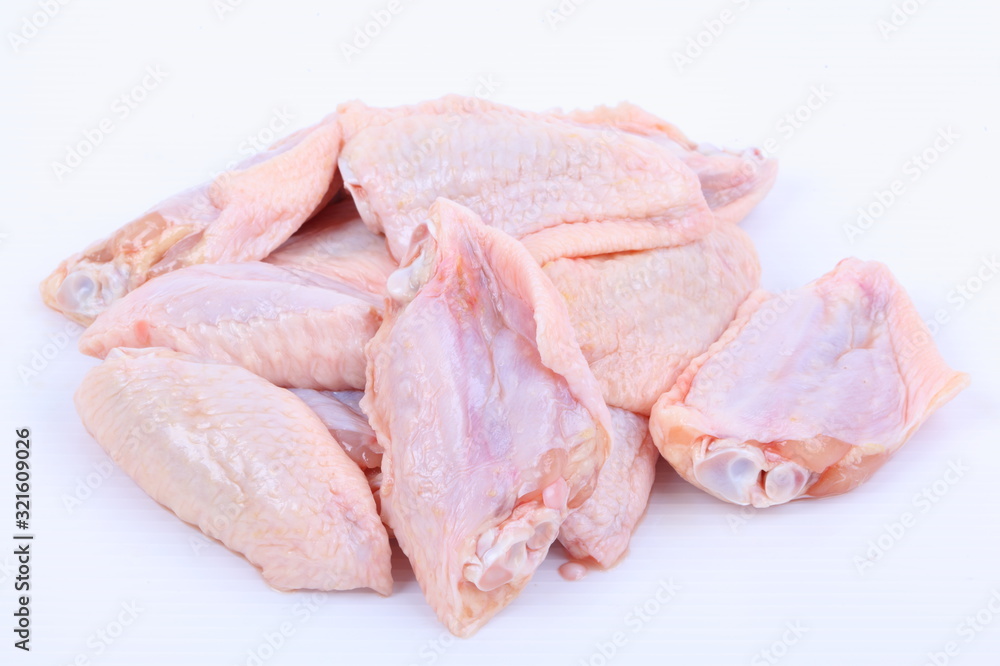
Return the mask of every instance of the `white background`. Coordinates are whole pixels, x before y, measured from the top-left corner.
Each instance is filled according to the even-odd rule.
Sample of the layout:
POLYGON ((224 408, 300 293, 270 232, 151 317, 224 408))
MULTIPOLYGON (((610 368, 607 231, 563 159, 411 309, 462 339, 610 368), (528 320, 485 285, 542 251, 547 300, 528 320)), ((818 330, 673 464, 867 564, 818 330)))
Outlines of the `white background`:
MULTIPOLYGON (((242 664, 287 622, 290 634, 266 664, 769 664, 761 651, 774 647, 781 664, 922 664, 954 640, 958 653, 937 663, 1000 663, 1000 620, 987 606, 1000 587, 998 360, 1000 281, 974 282, 983 261, 999 253, 1000 43, 996 2, 907 2, 914 15, 887 37, 878 27, 893 14, 893 1, 648 3, 588 0, 553 28, 545 18, 559 0, 482 3, 409 0, 369 45, 348 63, 341 48, 384 2, 244 2, 222 15, 213 0, 160 3, 71 0, 25 43, 10 43, 39 9, 38 2, 6 1, 0 14, 3 153, 0 270, 3 276, 3 453, 0 457, 0 544, 13 543, 13 430, 29 426, 33 442, 32 653, 11 648, 14 597, 9 570, 0 567, 0 664, 242 664), (535 110, 632 101, 676 123, 696 140, 737 147, 776 138, 781 170, 773 192, 744 223, 760 250, 766 288, 792 288, 815 278, 848 254, 888 263, 927 319, 944 310, 936 341, 950 364, 972 374, 973 386, 934 416, 871 482, 846 496, 744 513, 696 491, 663 467, 647 516, 623 565, 571 585, 557 578, 562 551, 554 552, 519 599, 472 639, 450 642, 424 602, 403 558, 396 561, 396 593, 387 600, 365 592, 324 595, 306 619, 307 595, 272 592, 249 565, 217 544, 203 548, 196 532, 150 500, 119 470, 102 479, 105 457, 79 424, 70 397, 92 360, 75 351, 75 336, 56 352, 65 321, 41 305, 36 285, 64 257, 112 231, 167 195, 199 182, 244 155, 246 138, 261 133, 279 110, 295 117, 283 133, 310 123, 352 97, 377 105, 409 103, 450 93, 487 93, 480 80, 492 81, 495 101, 535 110), (79 166, 58 179, 52 165, 107 116, 115 127, 79 166), (898 178, 906 191, 853 243, 844 228, 898 178), (145 68, 158 66, 168 75, 125 119, 112 109, 116 99, 141 83, 145 68), (948 128, 959 136, 915 182, 905 164, 948 128), (686 67, 673 57, 725 9, 734 17, 686 67), (792 133, 779 125, 818 85, 831 97, 792 133), (104 647, 97 632, 113 626, 124 602, 138 605, 138 619, 104 647), (857 564, 878 538, 892 547, 862 571, 857 564), (943 495, 925 512, 913 497, 936 482, 943 495), (958 625, 981 610, 987 624, 969 636, 958 625), (887 529, 907 511, 917 520, 896 539, 887 529), (681 587, 667 604, 654 601, 661 580, 681 587), (969 467, 955 485, 944 481, 951 461, 969 467), (618 631, 625 638, 609 660, 599 651, 618 631), (970 281, 981 288, 970 301, 952 291, 970 281), (639 618, 633 609, 647 603, 653 612, 639 618)), ((12 565, 11 546, 0 545, 0 565, 12 565)))

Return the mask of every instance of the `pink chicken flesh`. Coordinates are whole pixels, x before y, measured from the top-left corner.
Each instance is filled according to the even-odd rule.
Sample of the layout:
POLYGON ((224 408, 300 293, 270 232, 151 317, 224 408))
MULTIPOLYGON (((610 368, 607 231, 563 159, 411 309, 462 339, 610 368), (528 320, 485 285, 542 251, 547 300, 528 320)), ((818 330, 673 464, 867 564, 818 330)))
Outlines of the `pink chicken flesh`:
POLYGON ((599 225, 602 236, 612 236, 634 222, 645 230, 643 242, 661 245, 685 242, 703 235, 714 218, 702 194, 698 178, 673 151, 643 137, 621 132, 605 135, 600 129, 549 115, 526 112, 479 100, 453 96, 408 107, 376 109, 355 101, 337 108, 345 140, 338 166, 366 224, 386 235, 392 256, 403 257, 415 228, 423 222, 432 203, 440 196, 469 207, 487 223, 518 238, 543 229, 561 235, 561 227, 579 223, 599 225))
POLYGON ((45 304, 89 327, 79 349, 106 361, 87 375, 75 398, 83 422, 104 449, 151 497, 252 562, 274 588, 391 590, 389 535, 397 538, 432 609, 453 634, 470 637, 523 591, 557 537, 570 555, 566 577, 621 561, 645 512, 660 454, 690 483, 725 501, 759 507, 847 492, 867 480, 935 410, 965 387, 969 379, 946 366, 905 292, 883 265, 848 259, 815 282, 785 295, 761 292, 758 255, 738 223, 772 189, 778 164, 758 149, 726 150, 691 141, 677 127, 629 103, 583 111, 532 113, 477 99, 451 97, 383 110, 354 101, 208 183, 177 194, 61 264, 40 286, 45 304))
POLYGON ((573 559, 595 562, 601 568, 611 568, 626 554, 632 535, 645 512, 655 476, 655 468, 659 455, 648 430, 648 421, 645 417, 619 409, 610 409, 613 436, 611 452, 601 471, 594 493, 579 507, 573 510, 562 524, 558 538, 573 559))
POLYGON ((348 198, 329 205, 305 224, 287 241, 265 258, 264 262, 280 266, 303 269, 320 274, 370 293, 383 294, 388 276, 397 268, 397 263, 388 252, 385 237, 370 231, 361 219, 352 201, 348 198))
POLYGON ((381 298, 318 274, 257 262, 188 267, 150 281, 112 304, 85 332, 79 343, 82 352, 102 358, 114 347, 166 347, 207 359, 237 364, 280 386, 335 390, 363 388, 365 371, 364 347, 381 324, 381 298))
POLYGON ((342 135, 334 115, 316 125, 299 131, 206 184, 182 192, 162 202, 112 235, 65 260, 40 286, 45 303, 81 324, 88 324, 114 301, 150 279, 188 265, 263 259, 341 188, 335 169, 342 135))
POLYGON ((746 233, 734 225, 721 224, 700 240, 679 246, 572 259, 565 258, 546 263, 543 268, 566 302, 577 338, 609 405, 648 415, 655 401, 670 388, 692 359, 705 351, 724 331, 749 293, 759 285, 760 269, 756 253, 746 233))
POLYGON ((85 426, 111 458, 151 497, 255 564, 272 586, 284 590, 300 589, 339 590, 368 587, 386 596, 392 589, 389 542, 364 475, 319 420, 300 399, 237 366, 203 362, 164 348, 112 350, 105 362, 88 373, 76 394, 75 403, 85 426))
POLYGON ((850 491, 868 479, 913 433, 930 414, 968 385, 968 376, 951 370, 939 355, 926 328, 905 292, 883 264, 846 259, 828 274, 799 290, 778 296, 756 291, 721 338, 693 363, 654 407, 649 425, 659 451, 686 480, 721 499, 738 504, 764 507, 806 497, 822 497, 850 491))
POLYGON ((289 389, 310 407, 357 465, 364 470, 379 469, 382 461, 382 451, 377 442, 375 434, 359 405, 363 393, 359 391, 343 391, 339 392, 319 391, 311 389, 289 389))
MULTIPOLYGON (((382 450, 370 425, 359 404, 363 391, 344 391, 334 392, 309 389, 289 389, 298 397, 319 417, 331 434, 341 445, 350 458, 359 466, 366 476, 378 509, 381 514, 381 497, 380 493, 382 478, 381 470, 382 450)), ((394 536, 391 531, 387 529, 390 539, 394 536)))
POLYGON ((278 248, 270 262, 309 268, 366 289, 378 284, 393 262, 375 236, 357 234, 350 202, 338 200, 345 185, 366 225, 386 234, 391 257, 401 257, 434 200, 441 195, 471 208, 487 222, 517 237, 532 235, 532 253, 542 262, 563 256, 582 256, 681 244, 706 234, 712 220, 737 221, 766 194, 774 178, 775 162, 759 159, 759 151, 727 152, 691 142, 675 127, 631 105, 569 113, 531 113, 471 98, 452 96, 416 105, 382 110, 351 102, 315 125, 291 135, 211 181, 168 198, 106 238, 65 260, 41 285, 43 299, 51 307, 86 325, 116 300, 152 278, 186 266, 263 259, 278 248), (316 215, 310 230, 279 248, 304 222, 316 215), (353 267, 335 257, 348 247, 356 255, 353 267), (553 246, 568 254, 552 255, 553 246))
POLYGON ((591 496, 610 445, 610 418, 597 384, 575 342, 564 304, 535 262, 517 242, 500 231, 484 226, 474 212, 442 199, 429 209, 429 225, 420 229, 401 269, 390 278, 386 319, 369 347, 368 381, 362 403, 383 448, 382 509, 432 608, 453 634, 470 636, 523 589, 547 552, 568 513, 591 496))
POLYGON ((708 144, 698 144, 687 138, 677 127, 630 103, 622 103, 615 107, 600 106, 592 110, 575 111, 565 115, 567 120, 646 137, 671 149, 698 176, 703 196, 718 221, 726 223, 738 223, 771 189, 777 174, 777 160, 767 157, 760 149, 750 148, 739 151, 720 149, 708 144))

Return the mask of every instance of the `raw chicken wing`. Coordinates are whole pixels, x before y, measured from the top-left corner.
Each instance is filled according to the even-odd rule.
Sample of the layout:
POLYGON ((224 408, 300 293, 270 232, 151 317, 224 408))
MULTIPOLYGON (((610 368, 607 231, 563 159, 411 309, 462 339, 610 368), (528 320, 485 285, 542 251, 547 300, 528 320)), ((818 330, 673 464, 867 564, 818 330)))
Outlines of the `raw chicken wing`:
POLYGON ((308 407, 298 398, 237 366, 202 362, 163 348, 113 350, 102 364, 89 372, 75 396, 76 405, 84 424, 106 452, 151 497, 256 565, 270 584, 279 589, 339 590, 369 587, 386 596, 391 590, 389 543, 365 477, 308 407))
POLYGON ((441 199, 429 209, 429 226, 419 228, 403 267, 390 278, 386 319, 368 348, 368 380, 362 404, 383 447, 382 511, 413 567, 424 594, 442 622, 457 636, 470 636, 523 589, 546 554, 568 512, 590 497, 609 449, 610 418, 599 389, 575 341, 563 301, 523 246, 499 230, 484 226, 474 212, 441 199))
POLYGON ((358 404, 363 396, 362 391, 348 391, 334 392, 309 389, 289 389, 312 409, 354 462, 364 470, 379 469, 382 461, 382 451, 377 442, 375 434, 358 404))
POLYGON ((340 127, 333 115, 314 126, 297 132, 208 183, 180 193, 160 203, 107 238, 68 258, 40 286, 46 304, 85 326, 117 299, 151 278, 188 265, 262 259, 287 238, 342 186, 336 176, 336 162, 341 140, 340 127))
POLYGON ((800 498, 821 497, 847 492, 864 482, 903 444, 933 411, 953 397, 968 384, 968 377, 947 367, 908 296, 883 264, 846 258, 830 273, 791 294, 771 295, 760 291, 751 296, 725 334, 694 362, 653 408, 649 427, 661 453, 685 479, 719 498, 737 504, 764 507, 800 498))
POLYGON ((621 132, 605 136, 601 129, 550 115, 525 112, 481 100, 452 96, 413 106, 379 110, 354 101, 337 108, 345 139, 339 162, 346 188, 353 196, 363 219, 373 229, 386 234, 392 255, 403 257, 413 232, 427 217, 428 209, 439 195, 471 208, 485 222, 518 238, 545 229, 558 234, 574 232, 552 228, 572 223, 597 223, 604 235, 612 237, 633 223, 641 223, 645 247, 682 243, 702 236, 711 224, 712 214, 702 195, 698 178, 673 151, 643 137, 621 132))
POLYGON ((338 390, 363 388, 365 371, 364 345, 372 338, 380 323, 381 298, 324 276, 259 262, 190 266, 148 282, 115 303, 86 330, 79 343, 82 352, 101 358, 115 347, 167 347, 205 359, 240 365, 279 386, 338 390))
POLYGON ((268 256, 264 261, 273 265, 301 268, 354 286, 364 291, 383 294, 388 276, 397 268, 397 263, 389 254, 385 237, 370 231, 361 219, 353 202, 349 197, 340 201, 332 203, 305 224, 280 247, 268 256))
POLYGON ((747 235, 735 225, 717 223, 716 229, 698 241, 673 247, 547 262, 543 267, 566 302, 578 340, 609 405, 648 415, 653 403, 672 386, 689 362, 719 337, 733 319, 740 304, 759 283, 760 270, 757 255, 747 235))
POLYGON ((777 161, 756 148, 734 151, 717 148, 709 144, 699 144, 690 140, 675 126, 629 103, 622 103, 615 107, 598 107, 592 110, 571 112, 564 117, 572 121, 637 134, 658 142, 674 151, 699 178, 703 195, 717 220, 726 223, 738 223, 758 203, 764 198, 773 185, 777 172, 777 161))
POLYGON ((626 554, 631 537, 645 512, 655 475, 656 462, 660 457, 650 435, 647 418, 619 409, 610 409, 613 432, 611 452, 601 471, 596 488, 590 498, 571 513, 561 526, 559 540, 575 560, 591 560, 604 569, 614 565, 626 554))

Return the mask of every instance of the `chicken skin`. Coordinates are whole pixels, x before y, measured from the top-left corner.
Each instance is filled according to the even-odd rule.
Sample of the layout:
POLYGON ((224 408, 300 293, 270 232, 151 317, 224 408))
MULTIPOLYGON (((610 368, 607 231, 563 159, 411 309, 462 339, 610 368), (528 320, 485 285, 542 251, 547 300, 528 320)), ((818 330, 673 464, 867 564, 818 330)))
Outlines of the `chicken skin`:
POLYGON ((391 593, 390 547, 365 476, 301 399, 237 366, 203 362, 164 348, 113 350, 104 362, 87 374, 74 399, 85 426, 113 460, 155 500, 250 561, 273 587, 280 589, 342 590, 368 587, 384 595, 391 593))
POLYGON ((765 507, 799 498, 822 497, 847 492, 864 482, 905 442, 931 413, 967 386, 968 377, 946 366, 910 299, 883 264, 845 258, 834 270, 805 287, 786 294, 753 293, 723 336, 685 370, 674 387, 656 402, 650 420, 651 433, 660 452, 685 479, 719 498, 732 503, 765 507))
POLYGON ((383 448, 381 500, 383 516, 411 563, 424 594, 442 622, 456 635, 469 636, 520 593, 546 554, 570 510, 583 504, 593 491, 610 446, 610 417, 599 388, 575 341, 564 302, 522 246, 503 232, 483 225, 474 212, 443 199, 429 209, 429 224, 418 230, 402 268, 390 277, 386 319, 368 348, 368 380, 362 404, 383 448))

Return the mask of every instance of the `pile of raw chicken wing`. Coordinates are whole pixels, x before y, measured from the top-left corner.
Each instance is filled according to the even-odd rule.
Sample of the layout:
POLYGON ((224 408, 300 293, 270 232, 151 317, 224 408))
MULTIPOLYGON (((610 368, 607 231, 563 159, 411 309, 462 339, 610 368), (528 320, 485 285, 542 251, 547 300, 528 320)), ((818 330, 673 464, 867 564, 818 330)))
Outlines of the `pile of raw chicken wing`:
POLYGON ((390 539, 404 552, 433 611, 454 635, 469 636, 518 596, 557 539, 573 559, 562 568, 568 577, 618 563, 645 511, 660 455, 689 483, 729 503, 759 507, 847 492, 868 479, 933 411, 965 387, 968 377, 947 367, 908 296, 883 264, 847 259, 799 289, 779 294, 763 291, 755 248, 737 223, 767 194, 777 166, 755 149, 729 151, 690 141, 674 126, 630 104, 590 111, 533 113, 465 97, 385 109, 352 102, 212 181, 173 196, 59 266, 41 287, 46 304, 86 326, 79 348, 104 361, 87 374, 74 399, 83 423, 101 446, 152 498, 251 562, 273 588, 391 592, 390 539))

